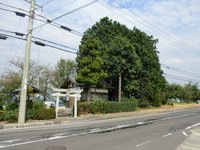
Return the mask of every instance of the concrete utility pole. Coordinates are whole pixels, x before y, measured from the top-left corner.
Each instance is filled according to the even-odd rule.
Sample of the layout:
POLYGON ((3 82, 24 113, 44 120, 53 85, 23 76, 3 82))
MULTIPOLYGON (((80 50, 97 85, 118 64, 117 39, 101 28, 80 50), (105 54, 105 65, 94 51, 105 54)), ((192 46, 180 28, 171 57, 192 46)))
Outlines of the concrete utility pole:
POLYGON ((30 52, 31 48, 32 36, 33 22, 34 18, 35 4, 35 0, 31 0, 31 4, 30 9, 28 27, 28 32, 26 44, 25 54, 24 63, 23 72, 22 83, 21 90, 20 103, 19 110, 18 125, 20 126, 24 126, 25 120, 26 103, 27 96, 28 80, 29 67, 30 59, 30 52))
POLYGON ((119 81, 118 86, 118 102, 121 102, 121 96, 122 98, 121 94, 122 96, 121 91, 121 74, 123 73, 120 72, 119 76, 119 80, 118 83, 119 81))

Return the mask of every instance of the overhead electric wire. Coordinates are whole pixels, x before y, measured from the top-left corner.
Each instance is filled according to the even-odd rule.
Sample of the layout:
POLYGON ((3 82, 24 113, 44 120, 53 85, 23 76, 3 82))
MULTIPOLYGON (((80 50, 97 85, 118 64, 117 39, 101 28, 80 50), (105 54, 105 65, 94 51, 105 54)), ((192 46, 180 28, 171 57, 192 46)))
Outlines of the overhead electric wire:
POLYGON ((41 38, 35 37, 33 36, 34 39, 36 39, 46 42, 57 45, 63 47, 73 50, 75 50, 77 53, 78 49, 70 47, 71 46, 67 46, 60 44, 47 40, 41 38))
POLYGON ((100 0, 95 0, 93 1, 88 3, 84 5, 74 9, 59 16, 54 18, 54 19, 51 20, 51 22, 47 22, 39 26, 34 28, 33 30, 34 30, 43 26, 49 23, 54 22, 54 21, 59 19, 65 16, 75 12, 79 10, 89 6, 99 1, 100 0))
POLYGON ((48 0, 48 1, 40 5, 43 7, 50 3, 54 1, 55 0, 48 0))
POLYGON ((68 5, 73 3, 78 0, 71 0, 71 1, 66 4, 67 3, 65 3, 58 7, 54 9, 49 12, 46 13, 46 15, 52 14, 53 13, 64 7, 66 6, 64 5, 68 5))
MULTIPOLYGON (((143 22, 142 22, 136 18, 133 18, 130 14, 126 13, 123 11, 119 9, 117 8, 119 7, 113 6, 114 7, 124 14, 123 16, 120 14, 115 12, 113 13, 118 14, 118 16, 122 17, 124 19, 125 19, 131 23, 135 24, 136 23, 126 17, 127 16, 128 16, 133 19, 135 19, 133 20, 141 24, 145 29, 150 30, 149 27, 148 25, 148 27, 143 24, 143 22)), ((170 38, 165 35, 161 35, 160 39, 161 38, 170 42, 175 46, 183 48, 181 47, 185 47, 184 46, 179 44, 180 43, 175 42, 170 38)), ((111 10, 108 6, 101 2, 101 4, 99 1, 100 6, 101 5, 110 11, 114 12, 113 11, 114 10, 111 10)), ((159 34, 159 32, 157 30, 153 29, 154 31, 155 32, 159 34)))
MULTIPOLYGON (((52 20, 49 19, 41 15, 35 14, 33 15, 35 15, 43 18, 47 20, 46 21, 36 18, 34 18, 35 20, 40 21, 46 23, 44 24, 48 23, 53 26, 64 30, 68 30, 67 31, 72 33, 78 36, 82 37, 82 33, 73 29, 70 28, 64 25, 59 24, 55 22, 52 23, 52 20)), ((1 8, 0 9, 1 10, 2 10, 15 13, 16 14, 22 16, 28 16, 31 17, 27 14, 23 13, 7 9, 1 8)))
POLYGON ((191 76, 198 78, 200 78, 200 74, 195 73, 187 71, 173 67, 167 66, 169 65, 162 64, 161 65, 167 69, 175 71, 186 75, 191 76))
POLYGON ((0 2, 0 6, 1 5, 11 8, 23 11, 28 13, 29 11, 26 10, 21 8, 10 5, 0 2))
MULTIPOLYGON (((41 46, 45 46, 57 49, 63 51, 68 52, 73 54, 77 54, 77 52, 70 51, 63 48, 59 48, 62 47, 64 47, 68 49, 77 50, 79 50, 68 46, 66 46, 53 42, 46 40, 40 38, 34 37, 35 39, 39 39, 46 42, 53 44, 55 44, 53 45, 52 45, 40 42, 41 41, 32 40, 32 42, 36 44, 41 46), (54 45, 61 46, 59 47, 54 46, 54 45)), ((24 40, 25 42, 26 38, 19 37, 7 34, 1 33, 0 32, 1 37, 2 35, 7 37, 14 38, 22 40, 24 40)))
POLYGON ((180 80, 184 81, 193 82, 200 82, 200 80, 193 79, 179 76, 169 74, 165 73, 162 74, 166 77, 167 77, 180 80))
MULTIPOLYGON (((33 36, 32 37, 32 38, 46 42, 59 46, 63 47, 73 50, 75 50, 77 53, 78 49, 70 47, 71 46, 67 46, 54 42, 53 42, 49 40, 47 40, 33 36)), ((19 36, 25 36, 26 34, 18 32, 15 32, 7 30, 0 29, 1 32, 11 33, 16 35, 19 36)))
MULTIPOLYGON (((126 9, 128 8, 124 6, 116 0, 112 0, 121 7, 125 9, 142 20, 144 22, 149 25, 148 28, 149 26, 153 28, 167 37, 171 40, 172 40, 178 44, 181 45, 185 45, 183 46, 192 49, 190 48, 195 49, 197 49, 188 45, 185 44, 187 43, 183 43, 183 42, 178 40, 174 37, 163 31, 151 23, 145 19, 141 17, 132 10, 126 9)), ((115 5, 114 7, 116 8, 115 5)))
POLYGON ((53 19, 53 21, 57 20, 65 16, 80 10, 89 6, 99 1, 100 0, 95 0, 93 1, 88 3, 84 5, 74 9, 66 13, 64 13, 64 14, 57 17, 53 19))

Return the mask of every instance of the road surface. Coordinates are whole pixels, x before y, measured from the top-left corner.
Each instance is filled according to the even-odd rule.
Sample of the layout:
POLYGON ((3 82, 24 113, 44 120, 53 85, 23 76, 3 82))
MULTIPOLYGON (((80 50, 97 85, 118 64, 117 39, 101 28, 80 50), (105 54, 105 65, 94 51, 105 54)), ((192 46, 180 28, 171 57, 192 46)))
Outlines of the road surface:
POLYGON ((17 129, 0 130, 0 150, 44 150, 49 149, 54 146, 61 150, 63 149, 72 150, 174 150, 187 138, 190 133, 189 129, 195 125, 198 125, 200 121, 200 108, 194 108, 185 110, 153 114, 111 119, 99 120, 88 120, 71 123, 67 125, 55 125, 39 127, 33 127, 29 128, 17 129))

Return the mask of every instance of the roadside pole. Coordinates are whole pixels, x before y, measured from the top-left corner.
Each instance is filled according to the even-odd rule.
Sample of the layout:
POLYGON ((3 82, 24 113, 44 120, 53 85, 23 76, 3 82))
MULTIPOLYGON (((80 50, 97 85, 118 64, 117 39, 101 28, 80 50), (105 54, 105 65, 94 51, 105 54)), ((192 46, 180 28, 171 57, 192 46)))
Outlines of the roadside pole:
POLYGON ((74 98, 74 118, 77 118, 77 95, 75 95, 74 98))
POLYGON ((27 96, 28 80, 29 68, 30 58, 30 54, 32 38, 33 23, 34 17, 35 4, 35 0, 31 0, 31 4, 30 9, 28 27, 28 31, 26 43, 25 55, 24 62, 23 72, 22 81, 21 91, 20 102, 19 110, 18 123, 19 126, 24 126, 25 120, 26 103, 27 96))
POLYGON ((56 120, 58 118, 58 114, 59 106, 59 101, 60 97, 59 99, 59 93, 57 93, 56 106, 55 110, 56 108, 56 120))

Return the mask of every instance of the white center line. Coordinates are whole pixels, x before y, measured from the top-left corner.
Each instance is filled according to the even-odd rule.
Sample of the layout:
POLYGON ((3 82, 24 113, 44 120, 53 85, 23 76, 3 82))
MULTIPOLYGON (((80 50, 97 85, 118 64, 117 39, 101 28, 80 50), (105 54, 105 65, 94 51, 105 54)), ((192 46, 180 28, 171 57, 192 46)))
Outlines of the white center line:
POLYGON ((136 147, 144 146, 145 145, 152 142, 151 140, 144 142, 140 144, 137 144, 136 147))
POLYGON ((22 139, 12 139, 14 140, 9 140, 3 141, 0 143, 10 143, 21 140, 22 139))
POLYGON ((167 137, 173 134, 171 133, 169 133, 162 136, 164 138, 165 137, 167 137))

